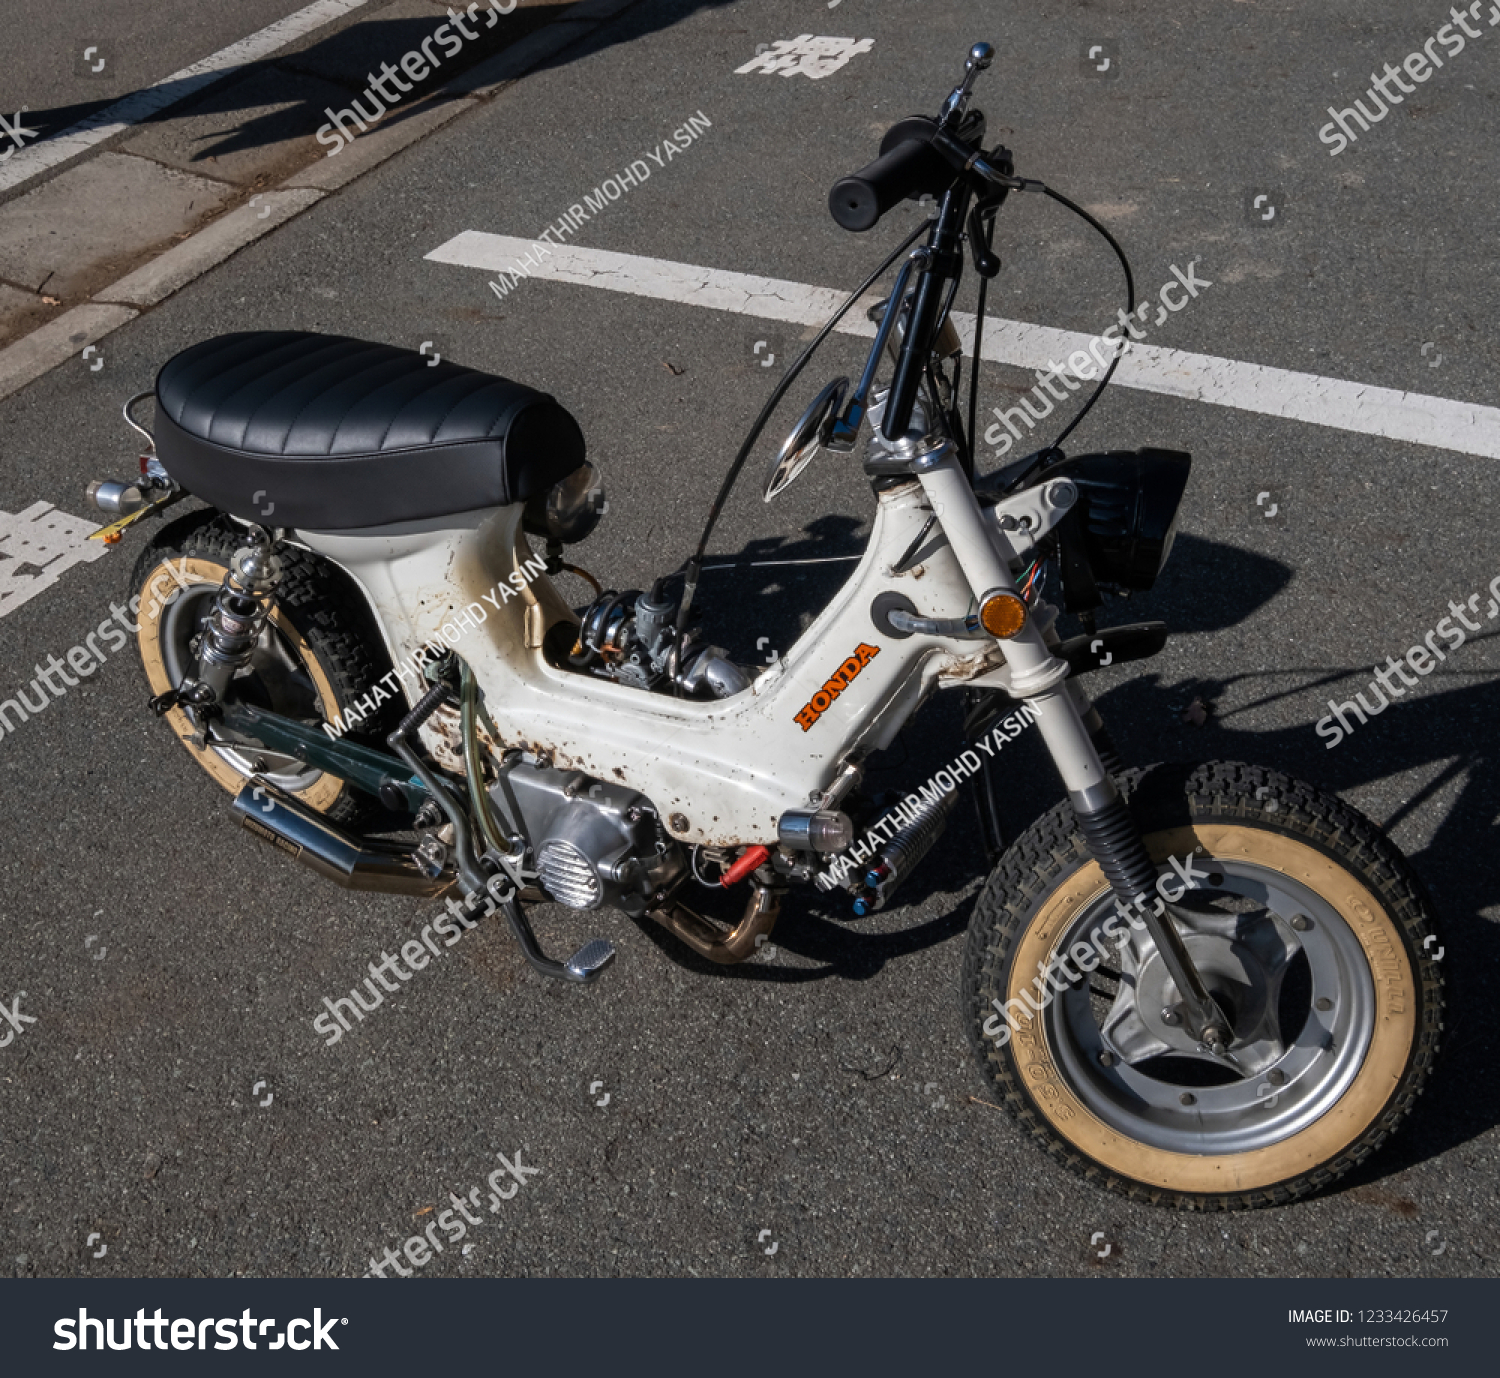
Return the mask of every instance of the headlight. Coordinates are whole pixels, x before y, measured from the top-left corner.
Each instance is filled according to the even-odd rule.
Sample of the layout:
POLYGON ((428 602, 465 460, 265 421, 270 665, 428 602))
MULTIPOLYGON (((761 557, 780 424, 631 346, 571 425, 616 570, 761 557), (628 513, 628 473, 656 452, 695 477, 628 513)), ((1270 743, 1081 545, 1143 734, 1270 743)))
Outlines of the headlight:
POLYGON ((1190 454, 1151 448, 1080 455, 1046 468, 1046 477, 1067 477, 1076 483, 1080 494, 1078 505, 1060 529, 1065 546, 1074 544, 1073 552, 1064 550, 1063 569, 1068 612, 1096 606, 1100 600, 1077 565, 1080 555, 1097 583, 1135 592, 1152 589, 1176 536, 1178 511, 1190 471, 1190 454), (1070 552, 1074 577, 1069 580, 1070 552))
POLYGON ((1178 510, 1192 463, 1187 453, 1153 449, 1079 455, 1047 469, 1047 477, 1067 476, 1077 483, 1087 552, 1097 579, 1132 590, 1146 591, 1152 587, 1175 537, 1178 510))
POLYGON ((523 527, 531 534, 568 544, 583 540, 596 528, 606 506, 603 487, 597 470, 592 463, 586 461, 547 491, 528 500, 523 511, 523 527))

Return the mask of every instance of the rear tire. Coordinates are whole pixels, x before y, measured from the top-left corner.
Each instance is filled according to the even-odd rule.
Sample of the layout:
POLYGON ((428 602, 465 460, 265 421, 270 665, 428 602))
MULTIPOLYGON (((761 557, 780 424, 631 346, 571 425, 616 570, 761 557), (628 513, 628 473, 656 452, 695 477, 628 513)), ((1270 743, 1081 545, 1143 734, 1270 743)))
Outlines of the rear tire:
POLYGON ((1191 1210, 1224 1210, 1286 1203, 1321 1188, 1373 1154, 1409 1113, 1431 1070, 1442 1026, 1442 975, 1431 952, 1436 922, 1426 891, 1404 858, 1371 821, 1335 797, 1286 776, 1241 764, 1220 762, 1128 772, 1121 781, 1152 858, 1180 892, 1169 858, 1184 859, 1199 878, 1178 906, 1191 922, 1179 927, 1208 985, 1236 1027, 1235 1069, 1202 1054, 1161 1016, 1178 998, 1148 942, 1125 952, 1118 915, 1101 940, 1095 935, 1115 911, 1108 884, 1084 843, 1066 800, 1031 826, 1006 853, 985 885, 971 921, 960 989, 968 1039, 993 1095, 1056 1161, 1099 1185, 1139 1200, 1191 1210), (1081 941, 1084 950, 1065 975, 1053 961, 1081 941), (1058 974, 1050 991, 1034 979, 1044 965, 1058 974))
MULTIPOLYGON (((250 662, 230 682, 230 696, 313 725, 330 720, 367 695, 391 667, 372 617, 358 592, 341 572, 311 553, 284 546, 278 553, 284 566, 271 615, 250 662)), ((211 509, 174 521, 156 534, 138 558, 131 580, 131 595, 138 598, 138 650, 153 696, 175 687, 196 667, 197 641, 234 553, 249 543, 244 529, 211 509)), ((376 800, 329 773, 314 771, 288 756, 194 744, 194 726, 183 709, 172 709, 164 718, 196 762, 225 789, 236 794, 253 774, 262 774, 335 823, 354 823, 380 811, 376 800)), ((378 747, 405 707, 400 694, 346 736, 378 747)))

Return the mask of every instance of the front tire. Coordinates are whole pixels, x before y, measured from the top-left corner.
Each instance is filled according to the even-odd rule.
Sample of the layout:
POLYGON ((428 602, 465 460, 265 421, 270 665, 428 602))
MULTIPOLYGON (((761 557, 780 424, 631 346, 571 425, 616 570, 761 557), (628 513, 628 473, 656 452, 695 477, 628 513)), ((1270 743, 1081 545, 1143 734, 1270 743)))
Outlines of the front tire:
POLYGON ((1148 938, 1131 935, 1065 801, 1035 823, 1003 856, 979 898, 969 932, 962 979, 962 1008, 970 1043, 994 1095, 1056 1160, 1094 1182, 1137 1199, 1189 1209, 1230 1209, 1284 1203, 1323 1187, 1374 1153, 1410 1110, 1432 1067, 1442 1023, 1442 973, 1431 952, 1435 918, 1424 888, 1400 853, 1368 819, 1331 795, 1272 771, 1223 762, 1131 772, 1122 782, 1170 900, 1182 890, 1185 869, 1195 884, 1177 904, 1180 931, 1210 989, 1235 1026, 1231 1066, 1194 1046, 1171 1016, 1177 995, 1148 938))

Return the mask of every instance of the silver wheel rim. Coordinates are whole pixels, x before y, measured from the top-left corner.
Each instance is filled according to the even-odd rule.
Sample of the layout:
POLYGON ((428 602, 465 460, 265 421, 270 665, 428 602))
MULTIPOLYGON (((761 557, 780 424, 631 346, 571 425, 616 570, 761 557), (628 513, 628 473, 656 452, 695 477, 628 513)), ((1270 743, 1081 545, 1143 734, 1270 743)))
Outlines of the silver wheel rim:
MULTIPOLYGON (((229 683, 232 697, 302 721, 315 722, 321 720, 321 706, 316 686, 283 633, 268 621, 262 630, 249 662, 229 683)), ((220 586, 204 583, 185 589, 162 613, 159 632, 163 663, 174 686, 197 668, 197 642, 220 586)), ((294 757, 266 750, 249 751, 218 744, 209 739, 207 747, 246 779, 259 775, 289 794, 305 790, 321 779, 324 772, 310 768, 294 757)))
MULTIPOLYGON (((1247 861, 1205 861, 1211 875, 1178 906, 1189 922, 1181 931, 1216 998, 1235 1006, 1236 1040, 1230 1045, 1240 1069, 1229 1069, 1179 1034, 1168 1053, 1130 1060, 1105 1029, 1132 1026, 1126 1014, 1163 1003, 1159 960, 1146 934, 1135 934, 1130 951, 1104 937, 1103 951, 1114 950, 1120 979, 1116 985, 1100 970, 1058 993, 1040 1014, 1059 1072, 1092 1114, 1131 1139, 1163 1151, 1200 1155, 1244 1154, 1288 1139, 1331 1109, 1351 1085, 1369 1049, 1374 1029, 1376 992, 1366 956, 1352 928, 1329 902, 1307 886, 1270 867, 1247 861), (1236 983, 1247 967, 1259 964, 1279 1007, 1279 1038, 1241 1038, 1266 1012, 1257 1006, 1254 982, 1236 983), (1279 943, 1287 954, 1278 972, 1265 955, 1279 943), (1231 927, 1238 940, 1225 942, 1221 933, 1231 927)), ((1105 891, 1085 906, 1053 950, 1061 956, 1115 913, 1112 893, 1105 891)), ((1148 1045, 1166 1032, 1158 1018, 1141 1017, 1136 1026, 1154 1025, 1140 1041, 1148 1045)))

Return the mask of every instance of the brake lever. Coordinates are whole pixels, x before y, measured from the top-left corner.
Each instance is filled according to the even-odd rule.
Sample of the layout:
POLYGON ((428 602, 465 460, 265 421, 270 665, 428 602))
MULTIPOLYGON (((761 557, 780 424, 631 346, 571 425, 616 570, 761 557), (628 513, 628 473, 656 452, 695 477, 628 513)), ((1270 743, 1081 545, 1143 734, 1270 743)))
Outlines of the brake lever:
POLYGON ((967 223, 968 236, 972 258, 976 273, 985 278, 993 278, 998 275, 1002 265, 999 256, 986 247, 986 238, 982 218, 981 207, 977 203, 970 208, 967 223))

